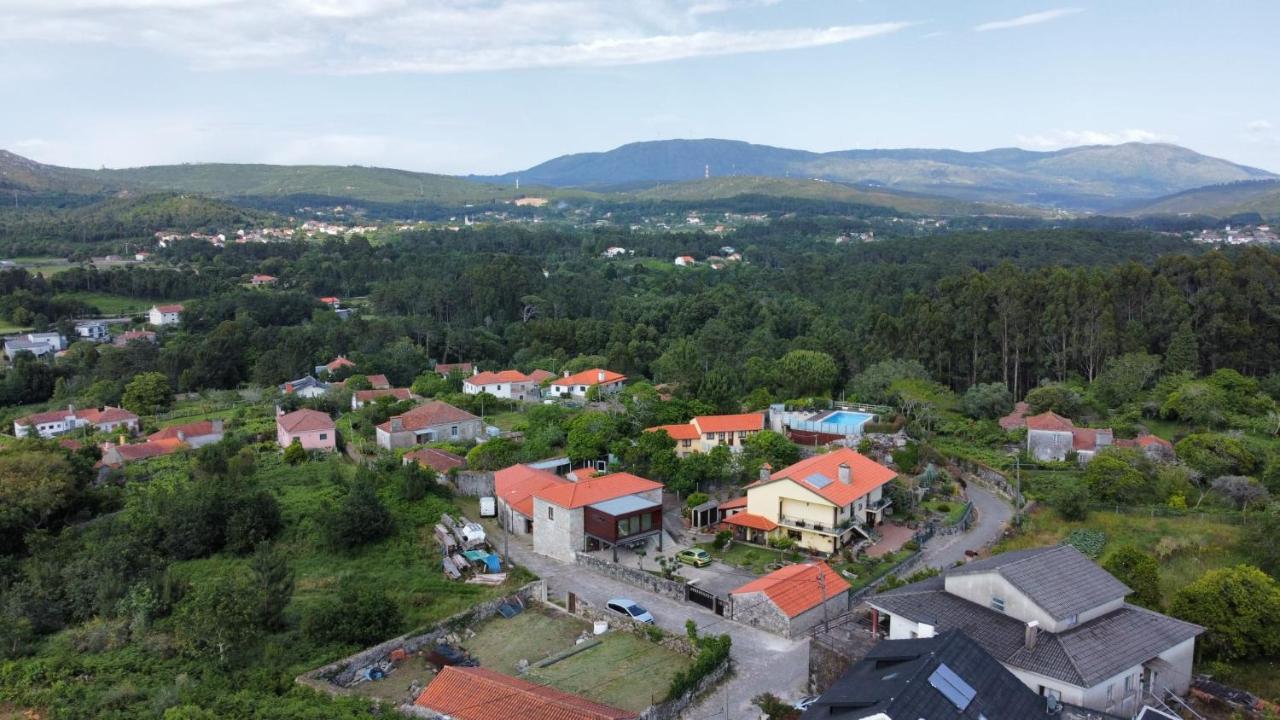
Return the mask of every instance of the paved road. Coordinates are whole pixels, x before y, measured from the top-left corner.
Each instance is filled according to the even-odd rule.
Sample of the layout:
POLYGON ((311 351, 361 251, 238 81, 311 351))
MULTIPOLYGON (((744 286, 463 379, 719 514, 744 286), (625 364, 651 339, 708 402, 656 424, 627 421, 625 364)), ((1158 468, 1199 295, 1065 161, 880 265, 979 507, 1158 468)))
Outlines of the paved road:
POLYGON ((1001 535, 1012 518, 1013 512, 1011 505, 999 496, 971 482, 966 490, 974 506, 975 519, 967 532, 948 535, 937 535, 926 543, 921 562, 930 567, 946 568, 965 560, 967 550, 980 550, 995 542, 1001 535))
MULTIPOLYGON (((760 717, 758 709, 751 705, 751 698, 767 691, 790 701, 804 695, 808 673, 808 640, 792 641, 724 619, 698 606, 673 600, 603 576, 580 567, 533 553, 530 542, 523 536, 510 536, 508 551, 512 559, 546 580, 550 595, 561 598, 570 590, 600 608, 609 598, 620 596, 631 598, 651 611, 658 625, 673 633, 684 634, 686 619, 694 619, 702 633, 729 634, 733 640, 734 674, 714 692, 683 714, 690 720, 754 720, 760 717), (724 712, 727 700, 728 714, 724 712)), ((502 548, 502 537, 494 535, 498 548, 502 548)), ((629 554, 622 562, 635 562, 629 554)))

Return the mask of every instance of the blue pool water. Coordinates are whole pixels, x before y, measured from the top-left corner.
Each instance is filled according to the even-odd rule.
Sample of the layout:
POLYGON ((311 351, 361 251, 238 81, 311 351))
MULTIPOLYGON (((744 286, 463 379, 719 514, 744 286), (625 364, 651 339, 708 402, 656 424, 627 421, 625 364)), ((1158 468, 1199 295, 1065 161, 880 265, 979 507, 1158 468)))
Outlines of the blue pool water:
POLYGON ((850 411, 835 411, 819 419, 818 422, 825 425, 828 424, 843 427, 860 428, 867 422, 873 419, 873 415, 865 413, 850 411))

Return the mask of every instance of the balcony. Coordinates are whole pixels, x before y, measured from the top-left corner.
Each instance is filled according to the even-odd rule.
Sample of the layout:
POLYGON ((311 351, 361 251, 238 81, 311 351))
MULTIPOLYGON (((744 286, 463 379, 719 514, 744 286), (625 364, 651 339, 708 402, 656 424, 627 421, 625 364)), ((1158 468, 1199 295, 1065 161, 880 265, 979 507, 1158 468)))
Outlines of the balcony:
POLYGON ((780 515, 777 520, 778 524, 783 527, 839 537, 844 538, 852 529, 867 535, 861 524, 849 519, 845 520, 834 526, 828 523, 815 522, 811 520, 780 515))

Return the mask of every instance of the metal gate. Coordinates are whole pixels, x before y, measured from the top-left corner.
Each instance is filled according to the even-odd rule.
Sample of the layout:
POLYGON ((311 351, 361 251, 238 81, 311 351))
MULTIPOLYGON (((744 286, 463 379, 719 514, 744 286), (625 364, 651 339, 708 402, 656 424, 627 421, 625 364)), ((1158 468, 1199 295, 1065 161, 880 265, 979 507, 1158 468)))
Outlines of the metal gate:
POLYGON ((725 615, 727 604, 723 599, 705 590, 693 585, 686 585, 686 599, 689 601, 711 610, 716 614, 721 616, 725 615))

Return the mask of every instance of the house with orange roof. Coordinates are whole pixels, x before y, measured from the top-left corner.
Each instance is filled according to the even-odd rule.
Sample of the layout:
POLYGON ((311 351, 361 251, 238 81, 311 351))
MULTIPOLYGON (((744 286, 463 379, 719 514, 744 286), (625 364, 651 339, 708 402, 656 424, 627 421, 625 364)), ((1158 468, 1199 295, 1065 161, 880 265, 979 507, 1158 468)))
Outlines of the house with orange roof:
POLYGON ((423 468, 429 468, 440 474, 447 474, 451 469, 464 467, 466 458, 437 448, 423 448, 406 454, 402 458, 403 465, 415 462, 423 468))
POLYGON ((518 464, 495 472, 494 478, 495 491, 499 522, 511 532, 527 535, 533 533, 534 521, 534 493, 550 487, 569 483, 574 481, 547 471, 523 464, 518 464))
POLYGON ((88 427, 95 432, 114 432, 122 430, 132 433, 138 431, 139 419, 136 414, 118 407, 106 406, 102 408, 77 409, 72 405, 64 409, 36 413, 21 417, 14 421, 14 436, 21 438, 35 436, 48 439, 82 428, 88 427))
POLYGON ((551 383, 549 391, 552 396, 567 398, 585 399, 592 388, 598 388, 601 395, 610 394, 621 390, 627 378, 622 374, 598 368, 593 368, 574 374, 565 371, 562 377, 556 379, 551 383))
POLYGON ((552 378, 554 374, 544 370, 535 370, 527 375, 519 370, 509 370, 478 372, 465 379, 463 383, 463 393, 471 395, 487 393, 500 398, 521 401, 537 401, 542 398, 541 383, 546 380, 552 378))
POLYGON ((765 418, 763 413, 748 413, 728 415, 696 416, 687 424, 657 426, 645 429, 649 432, 664 431, 676 441, 676 454, 682 458, 694 453, 709 452, 715 447, 723 445, 736 452, 741 450, 747 438, 764 429, 765 418))
POLYGON ((148 442, 156 442, 173 439, 186 444, 193 448, 198 448, 221 441, 224 436, 224 421, 220 419, 214 419, 166 427, 152 434, 147 437, 148 442))
POLYGON ((881 522, 890 503, 882 488, 897 476, 896 472, 848 448, 841 449, 811 457, 772 473, 762 468, 760 479, 747 487, 747 509, 725 518, 724 524, 743 540, 757 542, 770 537, 789 537, 799 547, 829 556, 849 544, 870 536, 869 529, 881 522))
POLYGON ((617 561, 617 546, 646 546, 656 538, 658 551, 662 549, 662 485, 629 473, 612 473, 565 483, 551 484, 533 492, 533 546, 535 552, 572 563, 577 552, 607 548, 611 548, 617 561))
POLYGON ((259 287, 275 285, 279 279, 274 276, 263 274, 254 274, 251 278, 250 282, 252 286, 259 287))
POLYGON ((823 561, 810 561, 783 567, 748 583, 730 592, 732 619, 789 638, 799 637, 816 625, 845 613, 850 609, 850 583, 823 561))
POLYGON ((1173 444, 1167 440, 1151 434, 1145 434, 1136 438, 1130 439, 1115 439, 1114 444, 1118 447, 1133 448, 1139 450, 1149 458, 1158 461, 1172 461, 1176 456, 1173 444))
POLYGON ((443 377, 447 377, 451 374, 458 374, 471 375, 473 372, 473 364, 469 362, 461 362, 457 363, 437 363, 434 367, 434 372, 443 377))
POLYGON ((335 373, 343 369, 354 369, 357 364, 350 360, 344 355, 339 354, 335 359, 325 364, 315 366, 314 370, 316 375, 322 376, 326 373, 335 373))
POLYGON ((1069 453, 1075 453, 1079 461, 1083 463, 1092 459, 1097 451, 1114 443, 1112 430, 1108 428, 1081 428, 1074 426, 1072 421, 1051 411, 1025 418, 1027 452, 1040 461, 1065 461, 1069 453))
POLYGON ((482 421, 479 417, 441 401, 430 401, 403 414, 394 416, 375 428, 377 445, 388 450, 409 447, 437 441, 468 441, 482 438, 484 430, 482 421))
POLYGON ((148 314, 148 318, 151 325, 156 326, 177 325, 181 320, 181 315, 184 310, 184 306, 180 304, 168 304, 166 305, 156 305, 151 308, 148 314))
POLYGON ((352 410, 357 410, 382 398, 391 398, 393 402, 401 402, 410 400, 421 399, 418 395, 414 395, 409 388, 382 388, 378 389, 362 390, 352 393, 351 404, 352 410))
POLYGON ((515 717, 524 720, 633 720, 639 716, 635 713, 595 702, 548 686, 509 676, 481 667, 445 666, 431 681, 415 701, 415 706, 433 713, 430 717, 442 717, 454 720, 508 720, 515 717))
POLYGON ((140 443, 124 444, 104 443, 101 448, 101 465, 112 468, 118 468, 128 463, 160 456, 171 454, 185 447, 191 447, 175 436, 156 440, 150 440, 140 443))
POLYGON ((326 413, 309 409, 302 409, 277 416, 277 441, 280 448, 287 448, 295 442, 299 443, 304 449, 331 452, 336 449, 336 427, 332 418, 326 413))
POLYGON ((336 310, 341 308, 341 301, 339 297, 335 296, 320 297, 318 301, 336 310))

